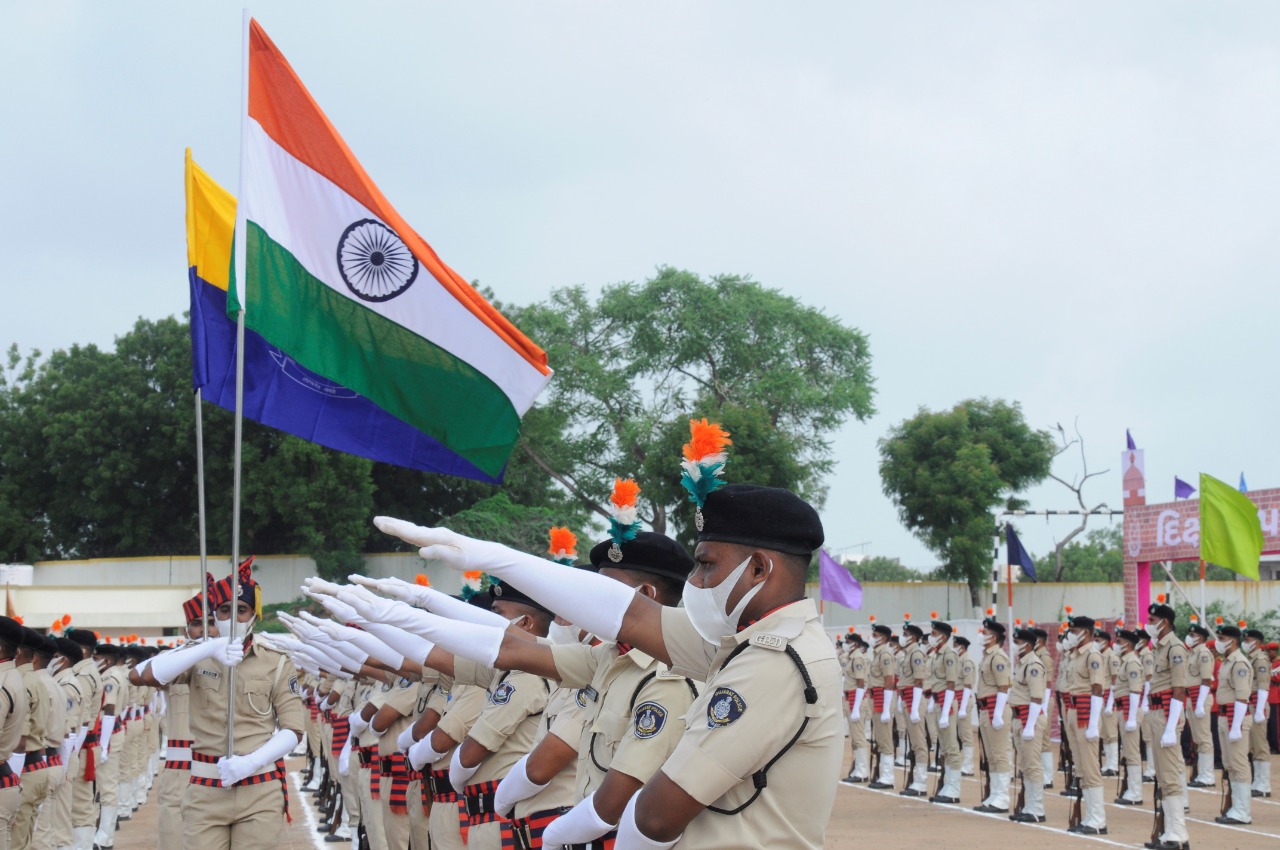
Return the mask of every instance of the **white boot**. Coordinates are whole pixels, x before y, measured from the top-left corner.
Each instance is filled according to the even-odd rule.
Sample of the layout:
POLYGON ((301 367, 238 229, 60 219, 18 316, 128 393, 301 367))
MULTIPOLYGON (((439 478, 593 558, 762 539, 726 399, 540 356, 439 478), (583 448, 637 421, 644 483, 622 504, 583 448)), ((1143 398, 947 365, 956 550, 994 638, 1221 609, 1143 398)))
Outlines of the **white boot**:
POLYGON ((865 780, 869 778, 869 750, 866 746, 855 751, 853 775, 855 779, 861 780, 865 780))
POLYGON ((1125 791, 1115 802, 1122 804, 1142 805, 1143 800, 1141 767, 1136 765, 1126 765, 1126 782, 1125 791))
POLYGON ((1225 814, 1216 819, 1219 822, 1225 823, 1248 824, 1252 823, 1251 808, 1251 787, 1249 782, 1245 781, 1238 782, 1230 781, 1232 797, 1232 806, 1225 814))
POLYGON ((1083 806, 1082 827, 1095 829, 1097 834, 1106 834, 1107 830, 1106 815, 1103 800, 1103 787, 1098 786, 1093 788, 1083 789, 1083 806))
POLYGON ((944 803, 959 803, 962 773, 960 769, 943 765, 943 783, 937 795, 931 798, 931 802, 944 803))
POLYGON ((1170 795, 1164 797, 1165 830, 1158 839, 1162 842, 1181 845, 1189 841, 1186 825, 1185 805, 1186 795, 1170 795))
POLYGON ((895 786, 894 761, 890 754, 881 754, 879 775, 875 783, 885 788, 891 788, 895 786))
POLYGON ((320 789, 322 782, 322 769, 317 758, 313 762, 312 780, 304 786, 304 790, 309 791, 315 791, 320 789))
POLYGON ((1052 752, 1046 750, 1041 752, 1041 760, 1044 776, 1043 788, 1052 788, 1054 783, 1054 756, 1052 752))
POLYGON ((913 773, 913 780, 909 788, 923 793, 927 792, 928 786, 928 765, 918 762, 913 773))
POLYGON ((1202 751, 1197 753, 1196 772, 1192 780, 1188 783, 1188 787, 1213 788, 1216 783, 1216 777, 1214 773, 1212 752, 1206 753, 1202 751))
POLYGON ((1259 760, 1255 759, 1253 763, 1254 771, 1254 778, 1251 787, 1252 791, 1255 792, 1254 796, 1260 796, 1271 797, 1271 784, 1270 773, 1271 765, 1269 757, 1259 760))
POLYGON ((97 832, 93 838, 93 842, 97 847, 106 848, 113 847, 116 828, 116 818, 118 806, 101 806, 99 825, 97 832))
POLYGON ((974 747, 970 745, 962 748, 960 773, 963 775, 972 776, 974 771, 974 747))
POLYGON ((1044 806, 1044 790, 1043 783, 1025 782, 1023 808, 1020 814, 1011 815, 1010 819, 1020 822, 1030 822, 1043 823, 1046 818, 1044 806))
POLYGON ((1115 776, 1118 768, 1118 754, 1119 744, 1117 740, 1112 742, 1104 742, 1103 748, 1104 752, 1104 757, 1102 767, 1103 774, 1109 776, 1115 776))
POLYGON ((1012 775, 1011 773, 994 773, 990 773, 991 790, 989 795, 982 805, 974 808, 975 811, 990 813, 1007 813, 1009 806, 1009 785, 1012 775))
POLYGON ((93 846, 95 835, 95 828, 91 826, 86 827, 75 827, 73 830, 73 845, 72 850, 93 850, 93 846))

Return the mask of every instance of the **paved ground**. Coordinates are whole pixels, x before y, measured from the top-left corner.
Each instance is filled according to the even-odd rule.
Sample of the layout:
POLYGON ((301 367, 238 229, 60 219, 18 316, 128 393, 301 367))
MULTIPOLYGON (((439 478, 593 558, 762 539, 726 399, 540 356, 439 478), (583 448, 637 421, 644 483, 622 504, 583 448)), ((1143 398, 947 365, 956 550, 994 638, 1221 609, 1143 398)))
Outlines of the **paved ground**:
MULTIPOLYGON (((1056 789, 1046 792, 1048 821, 1042 825, 1013 824, 1004 816, 977 814, 970 808, 979 804, 980 786, 974 778, 965 780, 962 790, 963 806, 941 806, 898 796, 896 792, 875 792, 863 786, 840 785, 827 834, 826 849, 859 848, 944 847, 948 850, 990 850, 994 845, 1045 850, 1115 847, 1139 848, 1149 839, 1152 820, 1151 785, 1144 785, 1148 805, 1138 810, 1109 803, 1116 795, 1116 779, 1105 779, 1109 835, 1095 838, 1066 834, 1069 801, 1059 796, 1056 789)), ((1198 850, 1276 850, 1280 845, 1280 798, 1254 801, 1254 823, 1246 827, 1227 827, 1212 823, 1221 806, 1218 791, 1190 791, 1191 814, 1187 817, 1192 846, 1198 850)), ((300 796, 295 771, 302 769, 302 759, 291 760, 291 807, 295 823, 281 831, 281 850, 347 849, 341 844, 323 844, 315 831, 311 795, 300 796)), ((156 807, 153 799, 116 833, 118 850, 176 850, 156 847, 156 807)), ((1280 757, 1273 757, 1273 769, 1280 766, 1280 757)), ((904 773, 898 770, 899 786, 904 773)))

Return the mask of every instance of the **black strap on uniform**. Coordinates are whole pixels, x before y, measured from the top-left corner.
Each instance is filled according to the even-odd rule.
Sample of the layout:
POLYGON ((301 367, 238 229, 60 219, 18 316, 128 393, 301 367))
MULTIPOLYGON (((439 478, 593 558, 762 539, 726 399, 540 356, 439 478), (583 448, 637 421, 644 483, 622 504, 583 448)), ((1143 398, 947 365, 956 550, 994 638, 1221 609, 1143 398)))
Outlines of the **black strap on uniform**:
MULTIPOLYGON (((755 791, 749 799, 733 809, 723 809, 712 806, 707 807, 709 811, 724 815, 735 815, 740 813, 756 801, 767 785, 767 773, 798 741, 807 727, 809 720, 807 710, 796 732, 780 751, 761 768, 751 776, 755 791)), ((818 694, 805 665, 792 645, 788 644, 785 649, 786 654, 794 663, 805 685, 803 693, 806 705, 815 705, 818 699, 818 694)), ((752 644, 743 642, 729 654, 721 666, 721 671, 739 654, 752 644)))
MULTIPOLYGON (((630 699, 628 713, 633 715, 638 697, 645 686, 656 677, 658 671, 651 671, 640 679, 633 691, 630 699)), ((595 740, 599 733, 592 734, 589 744, 589 755, 596 768, 604 773, 610 769, 600 764, 594 753, 594 746, 595 740)), ((694 683, 687 676, 684 680, 694 699, 698 698, 698 692, 694 683)))

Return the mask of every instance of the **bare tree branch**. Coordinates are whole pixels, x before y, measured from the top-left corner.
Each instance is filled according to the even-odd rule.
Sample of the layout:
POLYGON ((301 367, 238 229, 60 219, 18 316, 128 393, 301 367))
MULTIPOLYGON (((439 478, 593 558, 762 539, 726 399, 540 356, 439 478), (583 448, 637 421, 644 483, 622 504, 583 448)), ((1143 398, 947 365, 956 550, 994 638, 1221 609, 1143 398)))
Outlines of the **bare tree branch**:
POLYGON ((550 464, 531 448, 527 442, 522 441, 521 445, 524 451, 536 465, 560 484, 586 507, 606 519, 610 517, 609 512, 582 490, 567 476, 553 469, 550 464))
POLYGON ((1107 504, 1103 502, 1092 508, 1087 507, 1083 495, 1084 486, 1090 478, 1106 474, 1109 470, 1090 472, 1085 451, 1085 441, 1079 429, 1077 417, 1073 424, 1074 437, 1069 438, 1061 423, 1056 424, 1055 429, 1058 433, 1061 444, 1055 453, 1055 458, 1067 452, 1074 446, 1079 446, 1081 474, 1078 478, 1074 476, 1070 482, 1051 472, 1049 477, 1061 484, 1074 494, 1078 506, 1082 512, 1080 523, 1060 540, 1055 541, 1055 581, 1061 582, 1064 571, 1064 550, 1067 545, 1086 530, 1091 511, 1107 508, 1107 504))

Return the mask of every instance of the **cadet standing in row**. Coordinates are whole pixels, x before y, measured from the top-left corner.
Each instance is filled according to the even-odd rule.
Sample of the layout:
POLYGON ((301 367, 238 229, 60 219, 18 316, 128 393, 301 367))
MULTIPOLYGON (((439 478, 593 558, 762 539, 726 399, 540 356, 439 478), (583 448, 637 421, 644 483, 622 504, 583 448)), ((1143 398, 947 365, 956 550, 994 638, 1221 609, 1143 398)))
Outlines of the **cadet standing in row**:
POLYGON ((1110 683, 1109 671, 1104 668, 1103 659, 1093 640, 1095 621, 1087 616, 1073 616, 1069 622, 1069 630, 1064 645, 1071 654, 1069 658, 1064 658, 1068 708, 1065 725, 1071 737, 1070 744, 1083 799, 1081 822, 1068 831, 1089 835, 1107 834, 1106 814, 1103 799, 1102 777, 1097 745, 1105 692, 1110 683))
POLYGON ((986 813, 1007 813, 1010 805, 1010 786, 1012 774, 1011 746, 1009 728, 1011 713, 1008 707, 1009 690, 1012 684, 1011 665, 1003 647, 1006 635, 1005 625, 991 618, 983 621, 984 652, 978 670, 977 703, 980 737, 990 773, 990 795, 974 810, 986 813))
POLYGON ((21 803, 22 794, 20 786, 21 766, 14 771, 14 755, 22 757, 21 740, 28 713, 29 702, 21 673, 17 669, 17 653, 24 640, 23 627, 12 618, 0 617, 0 801, 0 850, 9 850, 11 846, 11 831, 21 803))
POLYGON ((1013 716, 1011 735, 1015 749, 1017 767, 1024 794, 1023 807, 1009 816, 1014 822, 1041 823, 1045 822, 1043 763, 1040 758, 1039 743, 1048 724, 1043 709, 1045 701, 1047 676, 1042 662, 1034 650, 1036 639, 1034 631, 1028 628, 1017 628, 1013 637, 1017 659, 1010 692, 1009 702, 1013 716))
POLYGON ((897 680, 897 668, 889 640, 892 636, 892 631, 887 625, 879 624, 872 627, 874 649, 868 677, 872 701, 872 727, 878 774, 868 786, 873 789, 886 790, 895 786, 894 771, 893 707, 897 680))
POLYGON ((952 625, 935 619, 931 624, 931 650, 933 654, 927 685, 932 702, 930 707, 937 705, 938 768, 942 773, 942 783, 938 793, 931 797, 931 803, 959 804, 961 781, 961 757, 955 713, 959 706, 958 687, 961 677, 961 664, 952 639, 952 625))
POLYGON ((1140 749, 1139 716, 1139 706, 1144 680, 1142 661, 1136 650, 1139 639, 1134 631, 1119 629, 1116 634, 1121 648, 1120 660, 1121 665, 1113 683, 1115 708, 1120 715, 1121 754, 1119 762, 1125 777, 1125 791, 1113 801, 1120 805, 1143 805, 1142 763, 1140 749))
POLYGON ((1147 728, 1149 755, 1156 767, 1156 776, 1163 798, 1165 831, 1144 846, 1151 850, 1181 850, 1189 840, 1185 823, 1186 789, 1186 771, 1180 744, 1183 718, 1190 681, 1188 673, 1188 649, 1173 631, 1175 613, 1172 606, 1159 602, 1148 607, 1148 628, 1153 634, 1153 672, 1150 689, 1147 728))
POLYGON ((1249 706, 1249 699, 1255 694, 1252 664, 1241 650, 1242 631, 1234 626, 1220 626, 1217 630, 1216 650, 1223 659, 1218 675, 1218 687, 1215 695, 1219 709, 1218 723, 1224 776, 1230 787, 1231 807, 1215 820, 1226 825, 1246 825, 1252 823, 1249 751, 1253 714, 1249 706))
POLYGON ((1269 798, 1271 794, 1271 774, 1270 749, 1266 734, 1267 708, 1270 684, 1270 660, 1265 649, 1265 635, 1257 628, 1249 628, 1244 631, 1242 648, 1251 663, 1254 672, 1253 693, 1249 704, 1253 712, 1253 726, 1250 732, 1250 753, 1252 757, 1254 774, 1252 786, 1252 796, 1269 798))
POLYGON ((1202 788, 1216 786, 1214 737, 1211 728, 1211 719, 1213 704, 1212 686, 1215 673, 1215 659, 1209 647, 1210 632, 1198 622, 1192 622, 1186 640, 1189 651, 1188 661, 1189 699, 1186 711, 1196 754, 1195 775, 1187 786, 1202 788))

